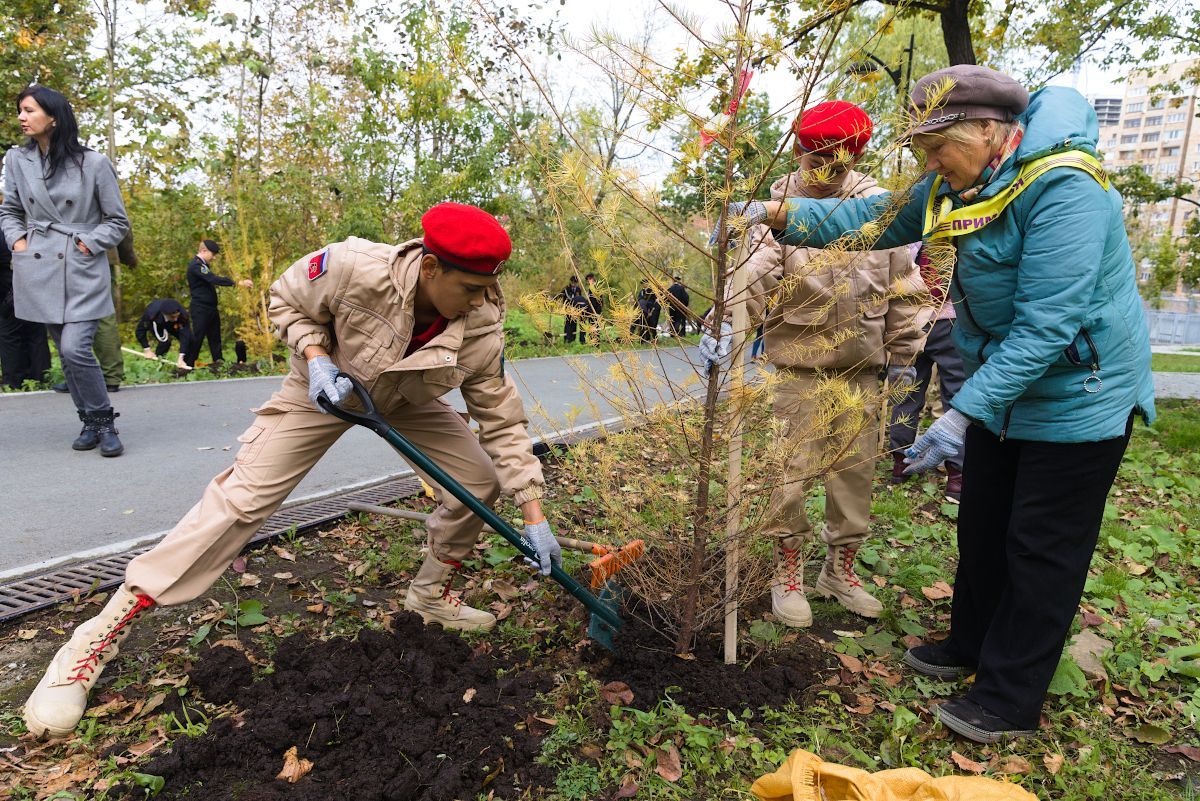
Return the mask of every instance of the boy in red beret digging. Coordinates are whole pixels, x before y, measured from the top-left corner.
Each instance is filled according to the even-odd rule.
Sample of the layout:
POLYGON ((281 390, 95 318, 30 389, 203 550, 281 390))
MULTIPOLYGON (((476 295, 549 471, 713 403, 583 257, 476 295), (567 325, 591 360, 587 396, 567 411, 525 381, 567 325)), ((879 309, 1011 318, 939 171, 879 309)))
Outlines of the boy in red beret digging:
MULTIPOLYGON (((300 258, 271 286, 269 316, 291 352, 291 370, 278 391, 256 413, 233 464, 210 482, 201 498, 159 545, 128 563, 125 580, 98 616, 80 625, 55 657, 24 707, 25 722, 34 735, 64 736, 73 730, 86 708, 88 692, 129 632, 131 623, 152 606, 182 604, 204 593, 333 443, 352 425, 320 410, 319 395, 338 405, 352 395, 350 383, 337 372, 352 374, 366 385, 380 412, 405 436, 478 497, 492 505, 502 493, 512 496, 524 513, 526 535, 538 552, 543 575, 561 561, 560 551, 541 510, 544 481, 540 463, 533 453, 523 404, 502 363, 504 303, 497 280, 512 249, 508 235, 494 217, 474 207, 443 202, 422 216, 423 238, 392 246, 353 238, 300 258), (459 414, 439 397, 458 387, 480 429, 476 437, 459 414)), ((452 579, 479 537, 483 522, 448 493, 428 520, 428 554, 408 590, 404 607, 448 628, 486 631, 496 624, 493 614, 466 606, 451 590, 452 579)))
MULTIPOLYGON (((777 538, 775 570, 771 585, 772 610, 784 625, 810 627, 813 617, 804 591, 803 548, 814 534, 804 506, 813 476, 825 469, 825 521, 820 535, 828 550, 815 589, 865 618, 878 618, 883 606, 868 592, 856 570, 856 553, 868 535, 872 485, 878 442, 878 411, 871 402, 864 411, 850 410, 830 417, 828 380, 870 399, 877 396, 879 371, 886 365, 889 382, 911 386, 916 374, 911 365, 922 346, 925 289, 906 248, 884 251, 834 254, 807 247, 782 247, 764 224, 748 230, 747 301, 751 331, 764 319, 765 350, 779 377, 773 408, 790 439, 787 464, 771 494, 766 531, 777 538)), ((772 197, 853 198, 884 193, 873 179, 854 170, 870 139, 873 123, 863 110, 850 102, 823 102, 803 112, 792 124, 798 169, 772 184, 772 197)), ((726 358, 729 346, 705 335, 700 350, 711 358, 726 358)))

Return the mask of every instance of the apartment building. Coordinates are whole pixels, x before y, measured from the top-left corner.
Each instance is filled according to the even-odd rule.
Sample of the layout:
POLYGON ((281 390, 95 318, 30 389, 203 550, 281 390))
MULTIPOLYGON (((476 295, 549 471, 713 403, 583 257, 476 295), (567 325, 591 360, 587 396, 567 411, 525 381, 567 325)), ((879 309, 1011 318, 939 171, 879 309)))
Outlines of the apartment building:
MULTIPOLYGON (((1200 184, 1200 122, 1196 119, 1200 89, 1195 78, 1185 79, 1184 73, 1200 64, 1196 59, 1131 73, 1121 103, 1119 118, 1107 126, 1102 119, 1099 144, 1108 166, 1114 170, 1138 163, 1157 180, 1174 178, 1200 184), (1181 83, 1178 91, 1161 92, 1153 87, 1172 81, 1181 83)), ((1188 220, 1200 211, 1200 207, 1183 200, 1175 199, 1143 208, 1140 220, 1158 232, 1181 236, 1188 220)), ((1194 193, 1190 199, 1200 203, 1200 193, 1194 193)))
POLYGON ((1119 125, 1122 105, 1122 99, 1117 97, 1103 97, 1090 95, 1086 97, 1095 110, 1101 127, 1114 126, 1119 125))

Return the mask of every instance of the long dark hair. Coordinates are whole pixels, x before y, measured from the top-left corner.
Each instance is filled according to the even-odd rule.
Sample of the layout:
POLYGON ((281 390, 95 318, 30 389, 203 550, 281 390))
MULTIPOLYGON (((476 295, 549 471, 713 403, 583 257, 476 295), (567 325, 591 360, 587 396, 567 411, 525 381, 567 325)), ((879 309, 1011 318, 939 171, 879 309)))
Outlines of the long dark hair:
MULTIPOLYGON (((50 178, 69 160, 78 166, 82 174, 83 162, 83 155, 88 149, 78 141, 78 126, 72 107, 64 95, 52 89, 39 85, 30 85, 19 94, 16 103, 19 111, 21 101, 27 98, 32 98, 48 116, 54 119, 55 123, 51 135, 47 155, 48 168, 44 178, 50 178)), ((36 143, 31 139, 27 146, 36 148, 36 143)))

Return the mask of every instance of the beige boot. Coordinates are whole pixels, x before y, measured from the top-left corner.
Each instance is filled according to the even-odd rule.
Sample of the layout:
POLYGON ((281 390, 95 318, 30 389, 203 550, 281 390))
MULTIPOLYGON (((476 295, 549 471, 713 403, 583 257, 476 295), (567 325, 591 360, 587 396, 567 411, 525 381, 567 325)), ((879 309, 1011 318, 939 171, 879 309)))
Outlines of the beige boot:
POLYGON ((132 619, 155 602, 147 595, 134 595, 121 586, 113 594, 99 615, 79 625, 68 642, 58 651, 24 707, 24 720, 30 732, 39 738, 47 735, 58 737, 70 735, 86 709, 88 694, 105 667, 118 653, 120 643, 128 636, 132 619))
POLYGON ((790 627, 809 627, 812 623, 811 609, 805 595, 803 581, 803 543, 798 537, 788 537, 780 540, 775 552, 775 570, 771 585, 772 611, 781 622, 790 627))
POLYGON ((444 628, 464 630, 491 630, 496 622, 495 615, 463 604, 459 594, 451 592, 451 586, 455 575, 461 567, 461 563, 444 563, 428 553, 418 573, 409 586, 404 605, 405 609, 419 613, 425 623, 440 623, 444 628))
POLYGON ((829 546, 826 558, 815 586, 816 590, 824 597, 833 597, 847 609, 859 615, 869 618, 878 618, 882 611, 882 604, 865 590, 862 582, 855 571, 855 561, 858 548, 854 546, 829 546))

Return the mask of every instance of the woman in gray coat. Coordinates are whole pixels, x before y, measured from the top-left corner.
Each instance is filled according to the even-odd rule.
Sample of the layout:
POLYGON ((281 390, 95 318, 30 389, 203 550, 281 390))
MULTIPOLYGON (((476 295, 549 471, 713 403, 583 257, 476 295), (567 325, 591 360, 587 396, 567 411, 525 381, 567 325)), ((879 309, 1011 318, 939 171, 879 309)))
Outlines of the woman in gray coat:
POLYGON ((113 313, 107 250, 118 245, 130 229, 114 168, 106 157, 79 144, 75 115, 64 95, 42 86, 29 86, 17 98, 18 121, 29 142, 8 151, 4 158, 4 198, 0 208, 0 230, 12 251, 13 291, 16 317, 46 325, 59 350, 68 387, 85 427, 71 446, 78 451, 99 448, 103 456, 119 456, 123 451, 101 369, 91 346, 99 320, 113 313))

